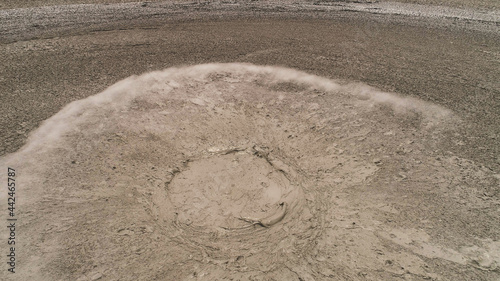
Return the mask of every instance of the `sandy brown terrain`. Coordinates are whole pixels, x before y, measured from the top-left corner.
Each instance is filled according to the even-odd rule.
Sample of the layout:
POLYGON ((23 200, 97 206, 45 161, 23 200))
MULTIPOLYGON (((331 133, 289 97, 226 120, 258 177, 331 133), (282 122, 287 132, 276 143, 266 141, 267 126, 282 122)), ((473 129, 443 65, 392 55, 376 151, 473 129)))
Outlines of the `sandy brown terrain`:
MULTIPOLYGON (((139 1, 127 0, 21 0, 15 1, 9 0, 5 0, 0 3, 0 9, 26 8, 35 7, 59 5, 86 4, 115 3, 126 3, 137 2, 139 1)), ((488 9, 496 9, 500 8, 500 3, 495 0, 472 0, 468 1, 460 0, 401 0, 396 2, 426 5, 445 6, 465 8, 488 9)), ((391 3, 396 1, 378 0, 310 0, 309 3, 331 3, 335 4, 342 3, 374 3, 387 2, 391 3)), ((241 1, 235 0, 216 0, 202 1, 180 0, 167 1, 173 3, 243 3, 254 2, 256 1, 246 0, 241 1)), ((289 3, 287 4, 293 3, 306 2, 304 1, 282 0, 278 1, 271 1, 272 2, 289 3)), ((142 1, 141 3, 164 2, 164 1, 158 0, 142 1)), ((270 1, 260 1, 265 3, 270 1)))
MULTIPOLYGON (((196 4, 135 3, 115 5, 0 11, 0 53, 5 67, 0 70, 1 150, 0 167, 17 169, 17 273, 9 273, 4 262, 0 279, 15 280, 500 280, 500 125, 500 45, 497 13, 450 9, 435 11, 395 4, 395 14, 382 5, 377 13, 365 12, 366 6, 295 5, 253 4, 196 4)), ((5 205, 8 194, 3 192, 0 198, 5 205)), ((3 185, 7 183, 7 173, 1 175, 3 185)), ((5 257, 8 248, 0 247, 5 257)), ((6 222, 6 210, 0 216, 6 222)))

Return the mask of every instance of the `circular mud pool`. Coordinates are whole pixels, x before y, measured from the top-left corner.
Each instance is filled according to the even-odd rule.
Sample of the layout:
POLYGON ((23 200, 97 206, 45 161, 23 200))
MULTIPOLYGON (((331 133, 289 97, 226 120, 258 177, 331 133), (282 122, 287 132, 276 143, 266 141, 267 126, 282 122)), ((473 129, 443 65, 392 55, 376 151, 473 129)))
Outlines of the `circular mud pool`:
MULTIPOLYGON (((2 165, 19 167, 21 238, 24 242, 19 253, 22 279, 35 276, 49 280, 85 280, 101 276, 116 280, 176 280, 197 279, 314 280, 394 277, 407 275, 426 279, 439 277, 427 268, 430 260, 440 259, 458 266, 471 264, 483 270, 495 270, 499 263, 498 242, 471 237, 469 242, 434 239, 460 230, 450 227, 437 235, 433 227, 448 208, 459 212, 485 203, 475 196, 485 190, 464 188, 462 174, 468 174, 468 183, 495 180, 495 175, 470 161, 452 156, 437 157, 434 151, 443 150, 441 140, 453 138, 460 121, 450 110, 422 101, 382 92, 362 84, 344 84, 290 69, 242 64, 208 64, 149 73, 123 80, 99 94, 70 104, 36 130, 22 150, 1 159, 2 165), (442 197, 443 190, 453 189, 453 197, 442 197), (363 271, 354 270, 356 262, 363 263, 363 271)), ((464 215, 462 219, 473 221, 475 217, 464 215)))

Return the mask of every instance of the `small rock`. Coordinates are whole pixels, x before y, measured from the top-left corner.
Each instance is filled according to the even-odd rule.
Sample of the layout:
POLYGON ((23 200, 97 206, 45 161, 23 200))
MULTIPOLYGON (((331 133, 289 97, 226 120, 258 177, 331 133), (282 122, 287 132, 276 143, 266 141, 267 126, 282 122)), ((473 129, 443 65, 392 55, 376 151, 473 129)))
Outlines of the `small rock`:
POLYGON ((196 105, 203 106, 206 104, 205 101, 199 98, 191 98, 193 99, 188 100, 192 103, 196 105))
POLYGON ((98 272, 98 273, 93 274, 90 278, 90 280, 91 280, 93 281, 98 280, 102 278, 102 274, 98 272))
POLYGON ((145 226, 144 228, 143 226, 143 232, 146 233, 152 233, 153 231, 153 227, 149 226, 145 226))
POLYGON ((336 178, 332 180, 334 181, 332 182, 337 183, 342 183, 344 180, 341 178, 336 178))

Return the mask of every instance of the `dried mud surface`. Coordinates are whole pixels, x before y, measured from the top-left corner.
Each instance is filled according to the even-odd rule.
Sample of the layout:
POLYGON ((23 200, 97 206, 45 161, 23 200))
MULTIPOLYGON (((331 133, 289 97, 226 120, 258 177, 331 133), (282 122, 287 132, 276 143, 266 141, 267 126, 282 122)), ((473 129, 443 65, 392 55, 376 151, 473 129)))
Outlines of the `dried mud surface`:
MULTIPOLYGON (((226 8, 192 5, 178 8, 187 12, 190 19, 174 18, 123 15, 129 22, 93 19, 88 27, 68 17, 40 29, 31 25, 48 22, 43 17, 12 25, 23 34, 2 30, 1 55, 7 63, 1 75, 3 124, 1 167, 15 167, 19 174, 19 241, 16 280, 498 280, 500 276, 500 185, 498 73, 500 48, 495 20, 486 21, 325 10, 272 10, 268 5, 257 12, 251 7, 226 8)), ((19 10, 5 17, 21 15, 27 11, 19 10)), ((13 277, 2 270, 0 278, 13 277)), ((0 193, 0 199, 6 203, 6 193, 0 193)))
MULTIPOLYGON (((5 0, 0 3, 0 9, 30 8, 34 7, 63 5, 86 4, 99 4, 122 3, 139 2, 132 0, 16 0, 5 0)), ((500 8, 500 3, 495 0, 470 0, 466 1, 462 0, 402 0, 396 2, 424 5, 441 6, 445 6, 463 8, 490 9, 496 9, 500 8)), ((304 1, 282 0, 277 1, 259 0, 259 2, 263 2, 296 3, 302 2, 326 4, 361 3, 393 3, 396 1, 378 0, 316 0, 304 1)), ((163 0, 151 0, 141 2, 141 4, 145 3, 145 4, 157 2, 182 3, 191 3, 195 2, 199 4, 203 2, 212 3, 230 3, 234 4, 239 3, 250 3, 256 1, 248 0, 215 0, 201 1, 179 0, 161 1, 163 0)))

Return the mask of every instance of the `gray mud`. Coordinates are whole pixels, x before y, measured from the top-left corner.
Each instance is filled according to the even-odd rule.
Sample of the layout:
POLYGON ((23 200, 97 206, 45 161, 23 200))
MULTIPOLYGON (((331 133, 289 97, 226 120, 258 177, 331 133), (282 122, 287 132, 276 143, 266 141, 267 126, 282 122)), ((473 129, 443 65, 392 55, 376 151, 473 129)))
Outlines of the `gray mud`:
MULTIPOLYGON (((74 5, 0 11, 0 54, 7 67, 0 69, 2 124, 0 167, 14 167, 18 173, 18 263, 16 280, 495 280, 500 279, 500 196, 499 119, 499 12, 380 3, 345 3, 337 4, 210 3, 206 4, 134 3, 110 5, 74 5)), ((7 193, 1 192, 0 201, 6 202, 7 193)), ((0 279, 11 277, 3 269, 0 279)), ((5 222, 7 212, 0 213, 5 222)))
POLYGON ((497 209, 484 214, 481 209, 497 204, 498 190, 490 190, 479 184, 498 182, 498 175, 467 160, 451 155, 443 157, 433 152, 443 148, 438 140, 453 134, 462 121, 449 110, 417 99, 401 97, 360 84, 345 84, 285 68, 255 66, 248 64, 209 64, 150 73, 124 80, 97 95, 69 104, 35 131, 21 150, 2 159, 2 166, 20 167, 23 187, 17 195, 23 199, 22 231, 23 246, 18 250, 24 264, 18 275, 22 280, 35 277, 39 280, 84 280, 98 274, 113 280, 196 279, 210 280, 259 278, 285 280, 309 280, 411 277, 421 279, 443 278, 434 268, 434 259, 442 260, 452 268, 476 267, 484 277, 494 276, 500 262, 497 232, 492 229, 487 239, 474 232, 463 233, 457 224, 435 229, 442 223, 442 211, 460 213, 461 221, 467 224, 494 222, 499 216, 497 209), (478 197, 485 193, 495 196, 486 200, 478 197), (363 264, 352 269, 352 262, 363 264), (452 196, 443 196, 452 188, 452 196), (279 210, 283 201, 287 210, 279 210), (27 234, 42 231, 43 235, 27 234))

